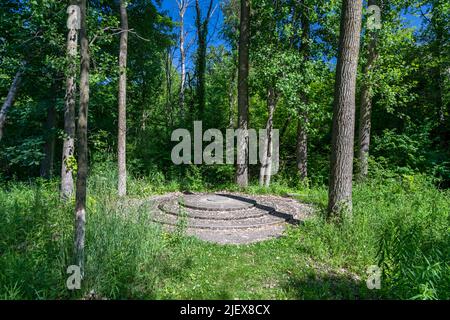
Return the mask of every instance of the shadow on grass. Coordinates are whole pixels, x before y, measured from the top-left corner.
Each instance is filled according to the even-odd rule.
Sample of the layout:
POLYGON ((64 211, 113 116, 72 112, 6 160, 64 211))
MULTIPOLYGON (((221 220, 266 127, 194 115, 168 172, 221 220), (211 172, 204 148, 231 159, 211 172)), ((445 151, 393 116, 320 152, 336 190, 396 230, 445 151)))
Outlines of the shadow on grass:
POLYGON ((324 274, 307 274, 303 276, 290 276, 282 287, 296 299, 317 300, 364 300, 379 299, 376 290, 370 290, 368 289, 364 280, 355 279, 351 274, 345 274, 326 273, 324 274))

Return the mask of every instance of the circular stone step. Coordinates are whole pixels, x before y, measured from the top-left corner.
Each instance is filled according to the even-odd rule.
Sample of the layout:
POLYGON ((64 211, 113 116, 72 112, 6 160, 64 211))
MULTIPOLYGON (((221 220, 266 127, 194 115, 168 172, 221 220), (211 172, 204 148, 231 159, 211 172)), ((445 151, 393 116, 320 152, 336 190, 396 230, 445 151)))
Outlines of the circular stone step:
POLYGON ((194 229, 187 229, 186 232, 189 235, 195 236, 204 241, 222 244, 248 244, 280 237, 283 233, 285 227, 281 224, 273 225, 269 227, 263 227, 250 229, 222 230, 194 229))
POLYGON ((273 210, 268 211, 255 207, 240 210, 224 211, 200 210, 188 208, 179 205, 178 201, 174 200, 171 200, 164 202, 158 206, 160 210, 168 214, 177 216, 181 216, 185 215, 189 217, 198 219, 221 220, 237 220, 251 218, 261 217, 268 213, 272 212, 273 210))
POLYGON ((150 220, 161 225, 168 231, 176 230, 178 225, 183 224, 187 235, 191 235, 203 240, 221 244, 243 244, 256 242, 278 237, 282 235, 287 224, 297 224, 311 216, 314 210, 310 205, 300 203, 293 199, 270 195, 250 195, 238 193, 223 192, 212 194, 197 193, 199 194, 191 194, 171 193, 133 201, 133 203, 139 205, 141 209, 149 213, 150 220))
POLYGON ((161 212, 153 212, 151 217, 154 222, 175 226, 185 221, 187 228, 208 229, 243 229, 256 228, 280 224, 286 222, 286 220, 282 218, 268 214, 260 217, 242 219, 222 220, 199 219, 186 216, 186 217, 164 214, 166 213, 159 211, 161 212))
POLYGON ((241 197, 235 197, 227 195, 211 194, 202 194, 200 195, 185 195, 181 201, 180 199, 180 204, 185 207, 199 210, 214 211, 229 211, 246 209, 255 206, 256 201, 248 199, 241 197))

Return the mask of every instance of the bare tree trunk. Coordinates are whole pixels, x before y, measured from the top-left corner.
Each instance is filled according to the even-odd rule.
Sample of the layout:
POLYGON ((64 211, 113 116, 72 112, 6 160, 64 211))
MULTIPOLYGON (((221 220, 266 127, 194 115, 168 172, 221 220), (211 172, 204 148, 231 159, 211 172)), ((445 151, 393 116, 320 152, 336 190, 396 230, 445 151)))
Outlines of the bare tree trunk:
MULTIPOLYGON (((301 111, 300 116, 297 122, 297 133, 296 156, 297 169, 301 180, 307 179, 308 174, 308 149, 307 145, 308 141, 308 117, 307 113, 301 111)), ((310 59, 310 22, 309 9, 302 0, 301 14, 300 19, 302 28, 300 52, 305 63, 310 59)), ((303 92, 302 99, 307 105, 309 100, 306 93, 303 92)))
POLYGON ((196 96, 198 104, 198 111, 201 120, 205 111, 206 95, 206 80, 205 76, 206 72, 206 58, 207 44, 208 26, 212 11, 213 0, 210 0, 206 15, 204 19, 202 19, 201 12, 201 7, 199 1, 200 0, 196 0, 196 16, 195 23, 197 30, 198 45, 197 49, 196 66, 197 86, 197 90, 196 96))
MULTIPOLYGON (((239 52, 238 65, 239 65, 238 74, 238 128, 242 130, 246 133, 248 129, 248 85, 249 63, 250 17, 250 0, 241 0, 240 21, 239 52)), ((236 182, 241 187, 248 187, 248 134, 245 134, 245 138, 239 143, 237 152, 238 152, 236 172, 236 182)))
POLYGON ((229 128, 234 128, 235 124, 235 112, 236 98, 235 89, 237 73, 237 68, 233 68, 230 84, 228 89, 229 101, 229 125, 228 123, 229 128))
POLYGON ((23 71, 22 66, 17 72, 14 78, 9 90, 5 101, 4 102, 0 111, 0 142, 3 136, 3 130, 6 119, 7 113, 14 103, 15 99, 16 96, 21 83, 23 74, 23 71))
POLYGON ((266 125, 266 137, 264 145, 263 158, 261 159, 260 178, 259 180, 260 186, 268 187, 270 184, 272 165, 273 140, 272 138, 273 120, 273 116, 276 108, 277 100, 274 88, 270 87, 268 90, 267 102, 268 112, 268 117, 266 125))
POLYGON ((180 112, 183 117, 184 112, 185 102, 185 97, 186 75, 186 63, 185 40, 184 21, 184 17, 187 9, 190 3, 190 0, 177 0, 179 10, 180 24, 180 32, 179 36, 180 38, 179 45, 180 53, 181 75, 179 101, 180 112))
POLYGON ((80 89, 80 104, 78 118, 77 138, 78 142, 78 165, 76 191, 75 226, 75 256, 77 265, 79 266, 84 276, 84 259, 85 237, 86 209, 87 176, 88 172, 88 163, 87 127, 88 115, 89 93, 89 75, 90 61, 87 32, 86 11, 86 0, 81 0, 80 10, 81 14, 80 42, 81 60, 80 89))
MULTIPOLYGON (((67 59, 66 90, 65 96, 64 119, 64 136, 62 152, 61 177, 61 185, 60 198, 64 201, 72 197, 74 190, 73 174, 75 141, 75 115, 76 93, 76 74, 79 67, 77 59, 77 53, 78 31, 74 25, 68 32, 67 43, 67 51, 66 55, 67 59)), ((70 4, 74 5, 78 4, 78 1, 72 0, 70 4)), ((69 17, 77 13, 74 11, 69 13, 69 17)))
POLYGON ((51 178, 53 174, 54 153, 55 145, 55 136, 56 114, 55 106, 56 100, 56 94, 55 97, 50 105, 47 110, 47 117, 45 125, 45 142, 43 150, 44 152, 44 157, 41 163, 40 172, 40 176, 47 179, 51 178))
POLYGON ((126 107, 127 76, 126 74, 127 68, 127 51, 128 29, 127 6, 126 1, 120 0, 120 7, 121 28, 120 41, 119 66, 119 81, 118 104, 118 196, 126 196, 126 181, 127 177, 126 164, 126 107))
POLYGON ((168 124, 172 127, 173 127, 174 119, 174 115, 172 101, 172 56, 171 47, 170 47, 168 48, 167 48, 165 65, 166 89, 166 108, 168 124))
POLYGON ((328 214, 329 218, 334 217, 340 218, 345 213, 351 214, 352 210, 352 181, 354 134, 355 108, 355 92, 357 68, 360 40, 362 5, 362 0, 343 0, 341 15, 338 62, 337 61, 333 117, 331 167, 329 186, 329 193, 328 214))
POLYGON ((306 115, 299 118, 297 125, 297 136, 296 153, 296 157, 297 169, 302 180, 306 179, 308 175, 307 167, 308 163, 307 134, 307 125, 308 119, 306 115))
MULTIPOLYGON (((370 142, 371 124, 372 98, 372 85, 365 80, 370 78, 370 74, 378 58, 378 54, 376 51, 376 43, 377 41, 375 31, 369 31, 369 35, 370 39, 368 45, 368 59, 364 70, 363 83, 361 91, 361 101, 358 142, 358 168, 358 180, 363 181, 367 177, 368 171, 368 162, 370 142)), ((369 0, 367 5, 376 5, 377 0, 369 0)))

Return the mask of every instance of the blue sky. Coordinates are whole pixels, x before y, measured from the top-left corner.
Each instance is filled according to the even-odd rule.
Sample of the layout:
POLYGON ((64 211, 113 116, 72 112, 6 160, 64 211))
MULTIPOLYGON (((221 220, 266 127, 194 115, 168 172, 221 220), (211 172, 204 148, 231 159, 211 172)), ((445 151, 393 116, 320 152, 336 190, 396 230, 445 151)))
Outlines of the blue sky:
MULTIPOLYGON (((185 18, 185 26, 188 36, 186 40, 186 44, 189 45, 187 56, 187 68, 192 70, 193 66, 192 57, 194 56, 196 47, 195 40, 196 40, 195 31, 195 0, 190 0, 191 4, 186 13, 185 18)), ((223 16, 220 7, 221 0, 213 0, 213 7, 216 7, 210 22, 209 27, 208 45, 214 45, 216 46, 222 44, 226 45, 220 35, 220 31, 223 21, 223 16)), ((175 21, 179 21, 178 8, 176 0, 161 0, 161 5, 160 10, 164 11, 175 21)), ((402 14, 406 26, 419 29, 422 22, 422 18, 415 15, 410 10, 402 14)), ((210 0, 200 0, 200 4, 202 9, 202 13, 205 14, 210 0)), ((174 55, 174 63, 177 67, 179 63, 179 54, 178 50, 175 50, 174 55)), ((425 13, 427 8, 423 7, 425 13)))
MULTIPOLYGON (((188 33, 186 44, 188 46, 188 57, 187 69, 192 68, 193 64, 191 58, 195 52, 196 46, 195 42, 196 38, 195 31, 195 0, 190 0, 191 3, 185 15, 185 29, 188 33)), ((213 0, 213 7, 215 9, 210 21, 209 28, 208 45, 216 45, 225 44, 220 35, 220 30, 222 26, 223 16, 220 7, 221 0, 213 0)), ((168 15, 175 21, 179 21, 179 17, 178 8, 176 0, 162 0, 161 9, 167 12, 168 15)), ((203 15, 206 13, 210 0, 200 0, 200 3, 203 15)), ((175 53, 174 60, 175 65, 178 65, 179 53, 177 50, 175 53)))

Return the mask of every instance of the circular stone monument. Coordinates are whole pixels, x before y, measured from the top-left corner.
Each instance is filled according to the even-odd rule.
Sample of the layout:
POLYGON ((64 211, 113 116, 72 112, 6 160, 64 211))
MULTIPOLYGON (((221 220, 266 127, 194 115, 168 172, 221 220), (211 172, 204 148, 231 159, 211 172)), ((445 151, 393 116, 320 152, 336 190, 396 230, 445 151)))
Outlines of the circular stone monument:
POLYGON ((142 203, 146 205, 150 204, 150 216, 152 221, 162 225, 170 232, 182 223, 186 228, 186 233, 197 237, 203 240, 223 244, 243 244, 261 241, 281 236, 288 224, 297 225, 312 214, 312 208, 293 199, 283 197, 262 195, 250 195, 234 193, 223 192, 211 194, 206 193, 190 194, 173 193, 154 197, 142 203))
POLYGON ((183 200, 179 203, 183 206, 188 208, 201 210, 212 211, 228 211, 241 210, 249 208, 254 206, 256 202, 254 200, 242 198, 241 199, 224 195, 216 194, 203 194, 199 195, 185 195, 183 200))

